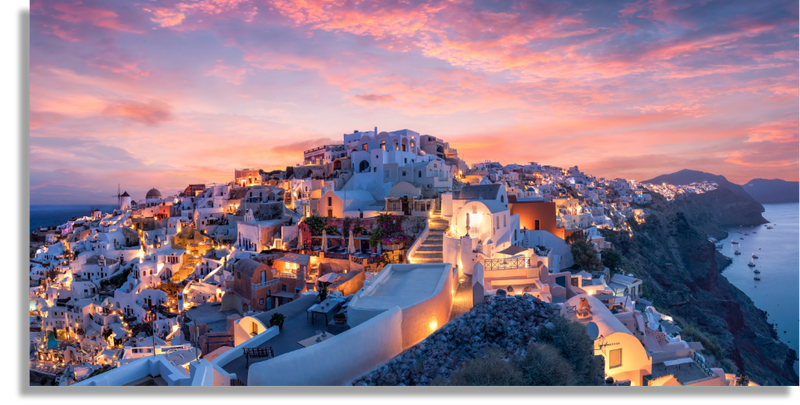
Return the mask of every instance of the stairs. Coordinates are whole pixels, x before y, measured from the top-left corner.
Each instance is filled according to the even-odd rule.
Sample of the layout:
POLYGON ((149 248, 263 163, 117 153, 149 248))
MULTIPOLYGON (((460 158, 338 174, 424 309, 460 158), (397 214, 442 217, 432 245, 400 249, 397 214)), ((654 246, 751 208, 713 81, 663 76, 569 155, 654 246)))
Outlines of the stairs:
POLYGON ((442 249, 444 229, 448 226, 448 221, 441 219, 439 211, 434 211, 431 217, 429 227, 429 234, 420 246, 411 259, 413 263, 443 263, 442 249))

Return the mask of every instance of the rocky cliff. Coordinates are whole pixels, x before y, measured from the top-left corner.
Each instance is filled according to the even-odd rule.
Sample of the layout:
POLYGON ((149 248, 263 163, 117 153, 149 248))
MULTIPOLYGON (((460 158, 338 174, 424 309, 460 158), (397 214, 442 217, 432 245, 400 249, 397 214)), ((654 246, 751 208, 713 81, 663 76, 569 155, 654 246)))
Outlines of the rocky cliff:
POLYGON ((708 236, 725 237, 725 229, 732 226, 751 226, 766 222, 761 215, 763 207, 749 197, 745 198, 724 186, 705 194, 680 196, 670 203, 658 195, 653 195, 653 203, 647 206, 644 224, 632 223, 633 237, 621 232, 603 231, 607 238, 625 257, 622 268, 625 273, 632 273, 643 280, 646 297, 651 298, 657 308, 698 329, 717 341, 721 349, 715 362, 725 368, 748 376, 756 383, 774 385, 798 385, 798 377, 792 366, 797 354, 778 339, 777 333, 767 319, 766 313, 755 306, 751 299, 722 276, 721 271, 730 262, 716 251, 708 236))

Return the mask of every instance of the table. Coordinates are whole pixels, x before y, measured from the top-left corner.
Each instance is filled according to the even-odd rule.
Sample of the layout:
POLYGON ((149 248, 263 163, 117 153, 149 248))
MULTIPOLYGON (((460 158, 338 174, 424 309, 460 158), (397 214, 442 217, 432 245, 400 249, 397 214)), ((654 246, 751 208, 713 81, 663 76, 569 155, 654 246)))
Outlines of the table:
POLYGON ((329 339, 333 337, 334 335, 333 333, 327 332, 325 337, 322 337, 322 340, 319 342, 316 341, 316 338, 322 334, 316 335, 315 335, 306 339, 297 342, 302 346, 307 347, 308 347, 329 339))
POLYGON ((316 315, 321 314, 325 315, 325 323, 327 326, 328 320, 328 315, 332 313, 333 311, 337 311, 341 305, 341 301, 335 301, 328 298, 326 300, 317 305, 318 306, 310 311, 311 315, 312 325, 314 325, 316 315))

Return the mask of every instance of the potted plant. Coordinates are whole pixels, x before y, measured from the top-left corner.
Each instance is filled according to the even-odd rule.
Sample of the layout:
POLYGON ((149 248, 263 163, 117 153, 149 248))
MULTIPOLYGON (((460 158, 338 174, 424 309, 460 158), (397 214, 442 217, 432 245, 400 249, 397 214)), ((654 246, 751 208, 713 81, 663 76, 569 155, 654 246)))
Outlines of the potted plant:
POLYGON ((341 325, 345 323, 346 321, 346 315, 343 313, 340 312, 336 314, 333 317, 334 322, 338 325, 341 325))
POLYGON ((319 291, 318 294, 319 300, 320 298, 320 303, 324 301, 327 297, 328 293, 328 289, 327 286, 322 286, 319 291))
POLYGON ((279 327, 279 331, 282 331, 282 329, 284 322, 286 318, 282 313, 275 313, 271 316, 270 321, 270 326, 273 326, 278 325, 279 327))

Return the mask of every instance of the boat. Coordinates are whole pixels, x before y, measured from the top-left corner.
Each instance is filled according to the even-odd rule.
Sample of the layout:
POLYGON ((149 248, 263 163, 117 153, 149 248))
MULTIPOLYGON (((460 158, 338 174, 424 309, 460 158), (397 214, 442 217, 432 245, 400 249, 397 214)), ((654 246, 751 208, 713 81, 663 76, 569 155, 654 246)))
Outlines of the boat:
POLYGON ((756 231, 751 232, 754 234, 755 234, 758 232, 756 231))
POLYGON ((733 253, 736 255, 741 255, 741 252, 738 250, 737 250, 733 253))
POLYGON ((760 281, 760 277, 756 276, 755 275, 754 280, 759 281, 760 281))
POLYGON ((743 240, 745 238, 741 237, 740 236, 740 240, 743 240))
POLYGON ((716 249, 721 249, 725 246, 724 245, 720 243, 721 244, 716 244, 716 249))
POLYGON ((758 259, 759 258, 754 252, 752 255, 753 260, 754 259, 758 259))
POLYGON ((751 262, 747 264, 749 265, 747 266, 751 267, 755 267, 756 265, 752 262, 751 262))
POLYGON ((760 274, 760 272, 757 268, 756 270, 754 270, 755 275, 756 274, 760 274))
POLYGON ((744 235, 749 235, 749 233, 747 232, 745 232, 744 235))
POLYGON ((773 229, 773 227, 772 226, 768 226, 767 229, 773 229))
POLYGON ((739 242, 737 241, 731 241, 732 244, 739 244, 739 242))

